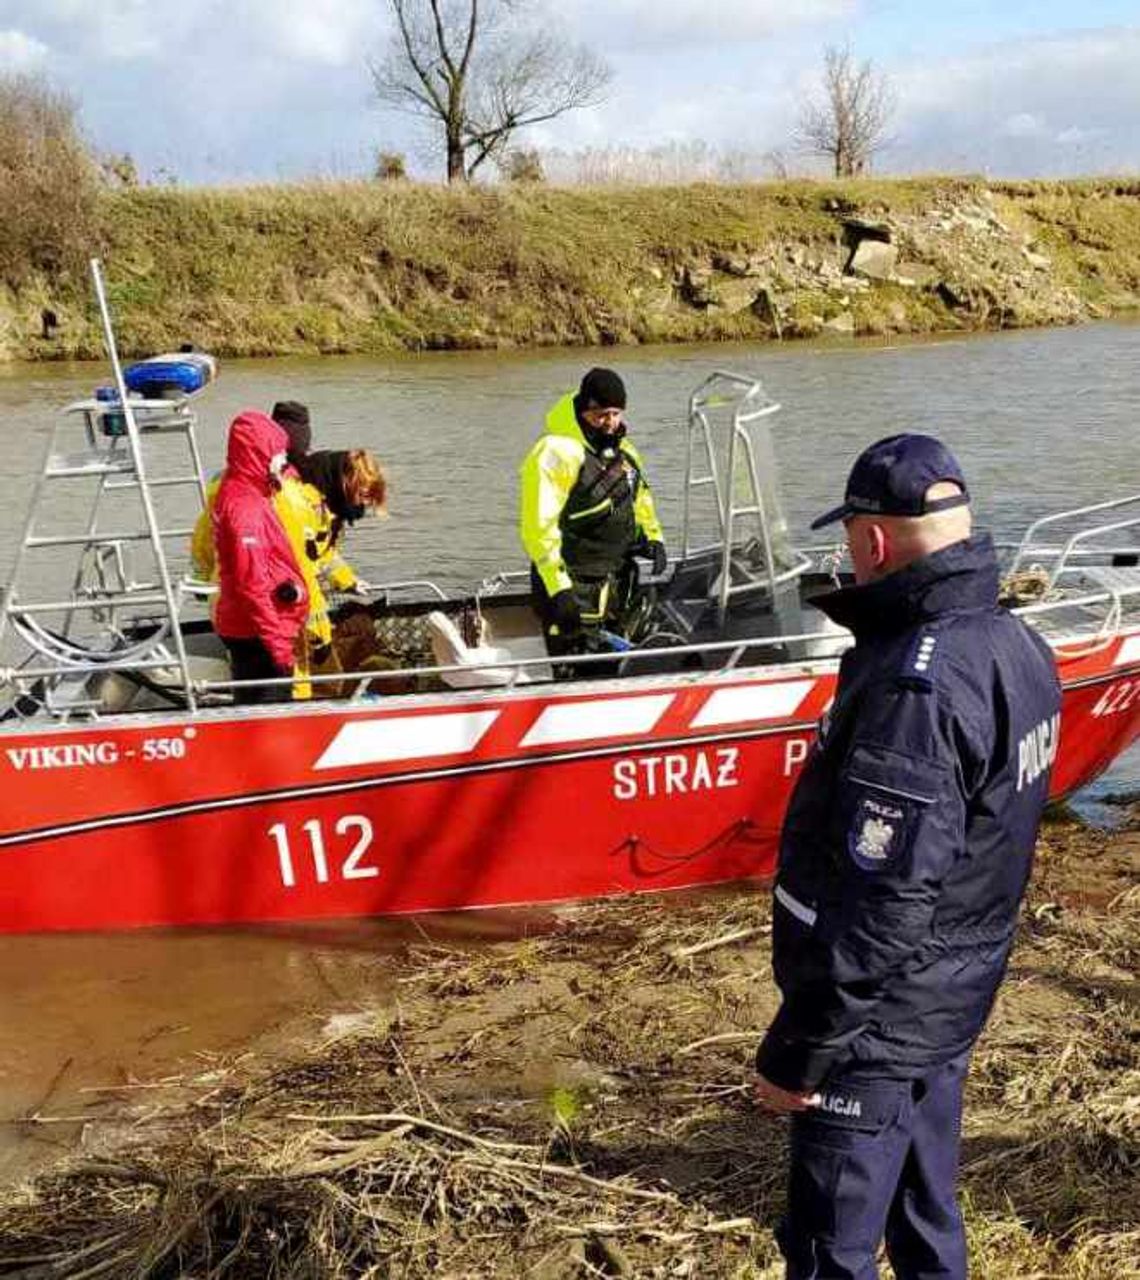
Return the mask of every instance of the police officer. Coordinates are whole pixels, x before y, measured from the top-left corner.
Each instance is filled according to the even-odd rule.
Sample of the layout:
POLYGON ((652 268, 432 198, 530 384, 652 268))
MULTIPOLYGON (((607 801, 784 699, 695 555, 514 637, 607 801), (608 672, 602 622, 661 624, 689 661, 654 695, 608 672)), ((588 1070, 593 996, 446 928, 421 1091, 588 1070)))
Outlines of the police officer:
POLYGON ((583 651, 586 635, 604 625, 621 631, 629 600, 629 556, 640 555, 651 561, 655 575, 665 571, 667 558, 660 525, 638 451, 628 439, 625 421, 626 389, 618 373, 597 367, 585 374, 577 393, 567 393, 548 411, 544 433, 528 453, 521 467, 520 537, 531 564, 532 591, 551 655, 583 651))
POLYGON ((1006 966, 1057 746, 1061 693, 1047 644, 997 604, 999 575, 990 538, 972 535, 966 483, 950 451, 930 436, 907 434, 886 438, 864 451, 850 472, 843 504, 814 522, 813 529, 842 519, 856 582, 816 601, 826 614, 854 633, 855 643, 842 659, 835 701, 795 789, 783 829, 774 895, 773 964, 783 1003, 758 1049, 755 1098, 772 1111, 792 1113, 788 1206, 778 1232, 790 1280, 872 1280, 882 1238, 898 1280, 964 1280, 966 1243, 955 1195, 963 1087, 969 1054, 986 1020, 1006 966))

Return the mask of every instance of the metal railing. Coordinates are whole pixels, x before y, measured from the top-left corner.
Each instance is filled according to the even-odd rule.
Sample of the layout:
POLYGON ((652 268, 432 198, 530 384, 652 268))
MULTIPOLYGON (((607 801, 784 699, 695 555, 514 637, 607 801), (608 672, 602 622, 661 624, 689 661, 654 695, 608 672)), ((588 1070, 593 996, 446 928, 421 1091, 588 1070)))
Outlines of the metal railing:
MULTIPOLYGON (((548 655, 530 658, 499 658, 476 664, 445 664, 401 668, 385 671, 352 671, 307 675, 306 681, 314 685, 360 682, 361 686, 353 696, 358 698, 375 683, 406 681, 410 675, 426 678, 454 674, 469 677, 480 672, 510 672, 509 680, 492 680, 485 688, 514 688, 524 673, 537 669, 549 671, 552 666, 576 669, 597 666, 613 668, 620 664, 633 664, 698 655, 723 654, 725 661, 715 668, 662 673, 694 680, 733 671, 750 649, 770 649, 799 644, 836 644, 844 639, 840 634, 817 632, 727 640, 622 651, 566 655, 553 659, 548 655)), ((68 669, 71 676, 89 676, 114 672, 129 673, 142 670, 181 669, 172 656, 165 661, 131 661, 77 662, 68 669)), ((287 687, 296 683, 295 675, 245 681, 225 680, 194 680, 191 687, 198 696, 213 692, 230 691, 236 688, 287 687)), ((0 669, 0 684, 22 686, 59 673, 58 666, 0 669)), ((544 683, 555 683, 568 692, 574 692, 574 681, 559 681, 551 674, 544 683)), ((786 662, 789 670, 820 660, 803 657, 786 662)), ((471 687, 461 691, 478 692, 478 688, 471 687)))
MULTIPOLYGON (((586 691, 580 684, 550 675, 552 666, 585 674, 598 667, 602 678, 614 677, 619 683, 638 675, 637 665, 695 657, 723 656, 717 666, 653 672, 649 675, 691 682, 732 674, 750 652, 804 646, 804 653, 758 663, 775 678, 833 668, 850 639, 841 632, 809 631, 794 633, 609 652, 525 658, 496 658, 480 664, 458 663, 398 668, 382 672, 361 670, 309 675, 308 682, 315 686, 356 684, 350 700, 359 701, 386 684, 406 682, 409 676, 441 682, 437 689, 417 690, 416 694, 482 695, 519 686, 527 672, 543 672, 543 682, 569 694, 586 691), (467 682, 482 671, 490 677, 485 685, 447 686, 447 675, 462 675, 467 682)), ((1063 612, 1105 605, 1104 616, 1060 636, 1050 637, 1051 646, 1071 657, 1092 653, 1109 645, 1120 631, 1126 601, 1140 597, 1140 586, 1127 590, 1090 592, 1060 600, 1022 606, 1013 611, 1028 620, 1063 612)), ((164 660, 75 662, 68 669, 72 677, 147 671, 182 671, 173 655, 164 660)), ((223 680, 193 680, 186 693, 188 704, 195 695, 199 703, 210 694, 231 692, 237 688, 285 688, 297 682, 292 676, 247 681, 223 680)), ((0 683, 20 688, 60 673, 58 665, 0 670, 0 683)), ((269 705, 302 709, 304 701, 269 705)), ((89 703, 78 707, 98 719, 98 714, 89 703)), ((172 693, 182 686, 169 686, 172 693)))
MULTIPOLYGON (((1022 563, 1029 555, 1048 556, 1052 549, 1049 545, 1035 546, 1034 541, 1039 530, 1047 526, 1111 510, 1117 510, 1132 505, 1140 505, 1140 494, 1132 494, 1121 498, 1099 502, 1048 514, 1037 519, 1029 525, 1018 544, 1009 571, 1016 572, 1022 568, 1022 563)), ((1130 527, 1134 523, 1140 523, 1140 516, 1133 521, 1125 521, 1114 527, 1130 527)), ((1106 532, 1111 526, 1092 526, 1106 532)))

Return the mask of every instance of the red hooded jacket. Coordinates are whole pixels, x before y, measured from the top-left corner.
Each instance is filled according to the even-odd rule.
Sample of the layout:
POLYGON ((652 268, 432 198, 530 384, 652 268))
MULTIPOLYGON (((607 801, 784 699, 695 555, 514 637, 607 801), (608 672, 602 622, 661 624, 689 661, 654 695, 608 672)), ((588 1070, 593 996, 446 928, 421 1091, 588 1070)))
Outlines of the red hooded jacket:
POLYGON ((219 594, 215 611, 215 627, 221 637, 233 639, 260 639, 283 674, 293 671, 294 642, 308 614, 308 598, 304 581, 271 499, 276 487, 270 472, 271 458, 288 450, 287 433, 264 413, 247 410, 236 417, 229 429, 225 472, 213 506, 212 517, 219 575, 219 594))

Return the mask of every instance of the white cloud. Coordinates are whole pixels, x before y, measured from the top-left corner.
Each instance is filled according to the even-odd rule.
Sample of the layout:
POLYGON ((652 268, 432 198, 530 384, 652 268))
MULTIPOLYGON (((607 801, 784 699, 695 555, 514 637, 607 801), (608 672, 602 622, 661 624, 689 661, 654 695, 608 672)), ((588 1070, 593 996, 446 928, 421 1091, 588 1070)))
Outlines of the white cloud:
POLYGON ((35 70, 44 64, 50 51, 46 44, 15 29, 0 31, 0 70, 23 72, 35 70))
POLYGON ((1020 112, 1010 116, 999 126, 998 133, 1003 136, 1011 138, 1045 137, 1047 133, 1046 125, 1042 119, 1029 112, 1020 112))
MULTIPOLYGON (((385 28, 384 16, 385 6, 377 0, 245 0, 236 24, 239 41, 251 51, 303 62, 334 66, 358 62, 379 43, 385 28)), ((228 38, 233 39, 236 31, 232 22, 227 32, 228 38)))
POLYGON ((1117 28, 1043 36, 983 48, 970 55, 940 60, 935 68, 924 62, 896 70, 895 81, 900 94, 897 121, 898 146, 884 158, 884 168, 986 170, 999 174, 1052 176, 1068 173, 1134 169, 1140 162, 1140 139, 1132 124, 1140 114, 1140 28, 1117 28))
MULTIPOLYGON (((876 161, 881 172, 988 171, 996 174, 1053 176, 1081 172, 1133 171, 1140 166, 1140 138, 1132 124, 1140 115, 1140 27, 1041 35, 934 59, 926 52, 898 65, 875 59, 897 89, 897 109, 891 129, 893 143, 876 161)), ((780 148, 798 172, 812 168, 810 160, 795 151, 793 138, 798 106, 818 85, 820 55, 814 32, 797 32, 772 42, 777 55, 764 59, 738 45, 612 55, 619 71, 611 98, 595 111, 566 117, 534 137, 538 144, 566 148, 626 144, 648 147, 671 140, 700 139, 724 148, 742 148, 757 153, 780 148)))
POLYGON ((385 6, 377 0, 244 0, 236 4, 229 0, 7 0, 6 7, 23 13, 23 26, 50 35, 54 46, 80 56, 165 61, 174 72, 207 58, 216 59, 239 75, 250 60, 262 58, 328 65, 343 64, 362 57, 368 41, 380 38, 385 6))
MULTIPOLYGON (((724 149, 790 151, 798 106, 819 81, 821 44, 851 37, 859 54, 873 56, 898 89, 893 147, 880 158, 882 171, 983 170, 1021 175, 1140 167, 1140 137, 1130 123, 1140 117, 1140 27, 1034 36, 957 54, 917 47, 909 61, 892 65, 860 36, 864 0, 546 0, 567 38, 581 40, 611 61, 617 74, 607 100, 591 110, 571 113, 528 133, 527 144, 564 149, 702 141, 724 149)), ((374 110, 365 58, 385 47, 386 0, 0 0, 6 30, 0 30, 0 67, 41 68, 79 95, 87 129, 101 149, 132 152, 145 173, 165 165, 190 182, 364 171, 375 148, 411 151, 417 136, 407 118, 374 110)))
POLYGON ((383 42, 384 0, 0 0, 5 16, 16 10, 19 28, 51 50, 44 69, 56 82, 77 92, 86 129, 99 150, 132 153, 144 175, 163 169, 193 183, 319 175, 350 176, 368 172, 371 155, 387 133, 370 104, 366 56, 383 42))
MULTIPOLYGON (((25 0, 8 0, 6 7, 22 15, 22 26, 34 29, 49 40, 53 49, 66 53, 80 53, 88 57, 130 60, 158 54, 165 49, 174 54, 184 53, 181 38, 199 19, 204 7, 186 3, 149 3, 145 0, 25 0)), ((217 7, 211 0, 210 9, 217 7)))
POLYGON ((713 44, 728 46, 763 39, 795 29, 852 18, 858 7, 858 0, 741 0, 581 0, 559 12, 579 37, 610 53, 616 47, 626 50, 678 46, 684 48, 713 44))
POLYGON ((1075 126, 1071 126, 1062 130, 1056 134, 1056 141, 1063 146, 1079 146, 1096 140, 1105 137, 1107 133, 1106 129, 1098 128, 1088 129, 1075 126))
MULTIPOLYGON (((48 72, 78 93, 88 130, 102 150, 131 151, 145 173, 164 166, 191 182, 325 172, 364 172, 376 147, 414 152, 419 135, 405 117, 374 110, 366 59, 386 46, 389 10, 385 0, 0 0, 17 28, 51 51, 48 72)), ((833 38, 836 22, 857 12, 859 0, 576 0, 546 0, 552 19, 569 39, 580 40, 613 61, 618 76, 606 104, 556 120, 530 140, 549 145, 607 145, 627 139, 649 147, 671 138, 708 137, 710 141, 749 139, 758 124, 778 134, 788 33, 809 42, 812 61, 818 60, 819 25, 833 38), (779 46, 782 56, 756 59, 756 49, 779 46)))

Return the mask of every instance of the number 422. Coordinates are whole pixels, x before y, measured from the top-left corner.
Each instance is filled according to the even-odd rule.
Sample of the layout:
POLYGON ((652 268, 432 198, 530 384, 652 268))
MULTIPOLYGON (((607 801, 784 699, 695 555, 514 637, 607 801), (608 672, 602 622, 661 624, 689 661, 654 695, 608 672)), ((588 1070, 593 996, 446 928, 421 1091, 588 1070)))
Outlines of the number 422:
MULTIPOLYGON (((375 865, 361 862, 373 842, 373 829, 370 820, 361 815, 344 815, 337 820, 334 829, 336 836, 343 837, 356 831, 357 837, 352 847, 341 859, 338 866, 330 873, 330 859, 321 822, 315 819, 304 822, 301 827, 306 836, 313 878, 317 883, 328 883, 334 878, 347 881, 373 878, 380 874, 380 868, 375 865)), ((286 823, 276 823, 267 830, 276 844, 281 881, 285 888, 295 888, 298 882, 298 871, 286 823)))

